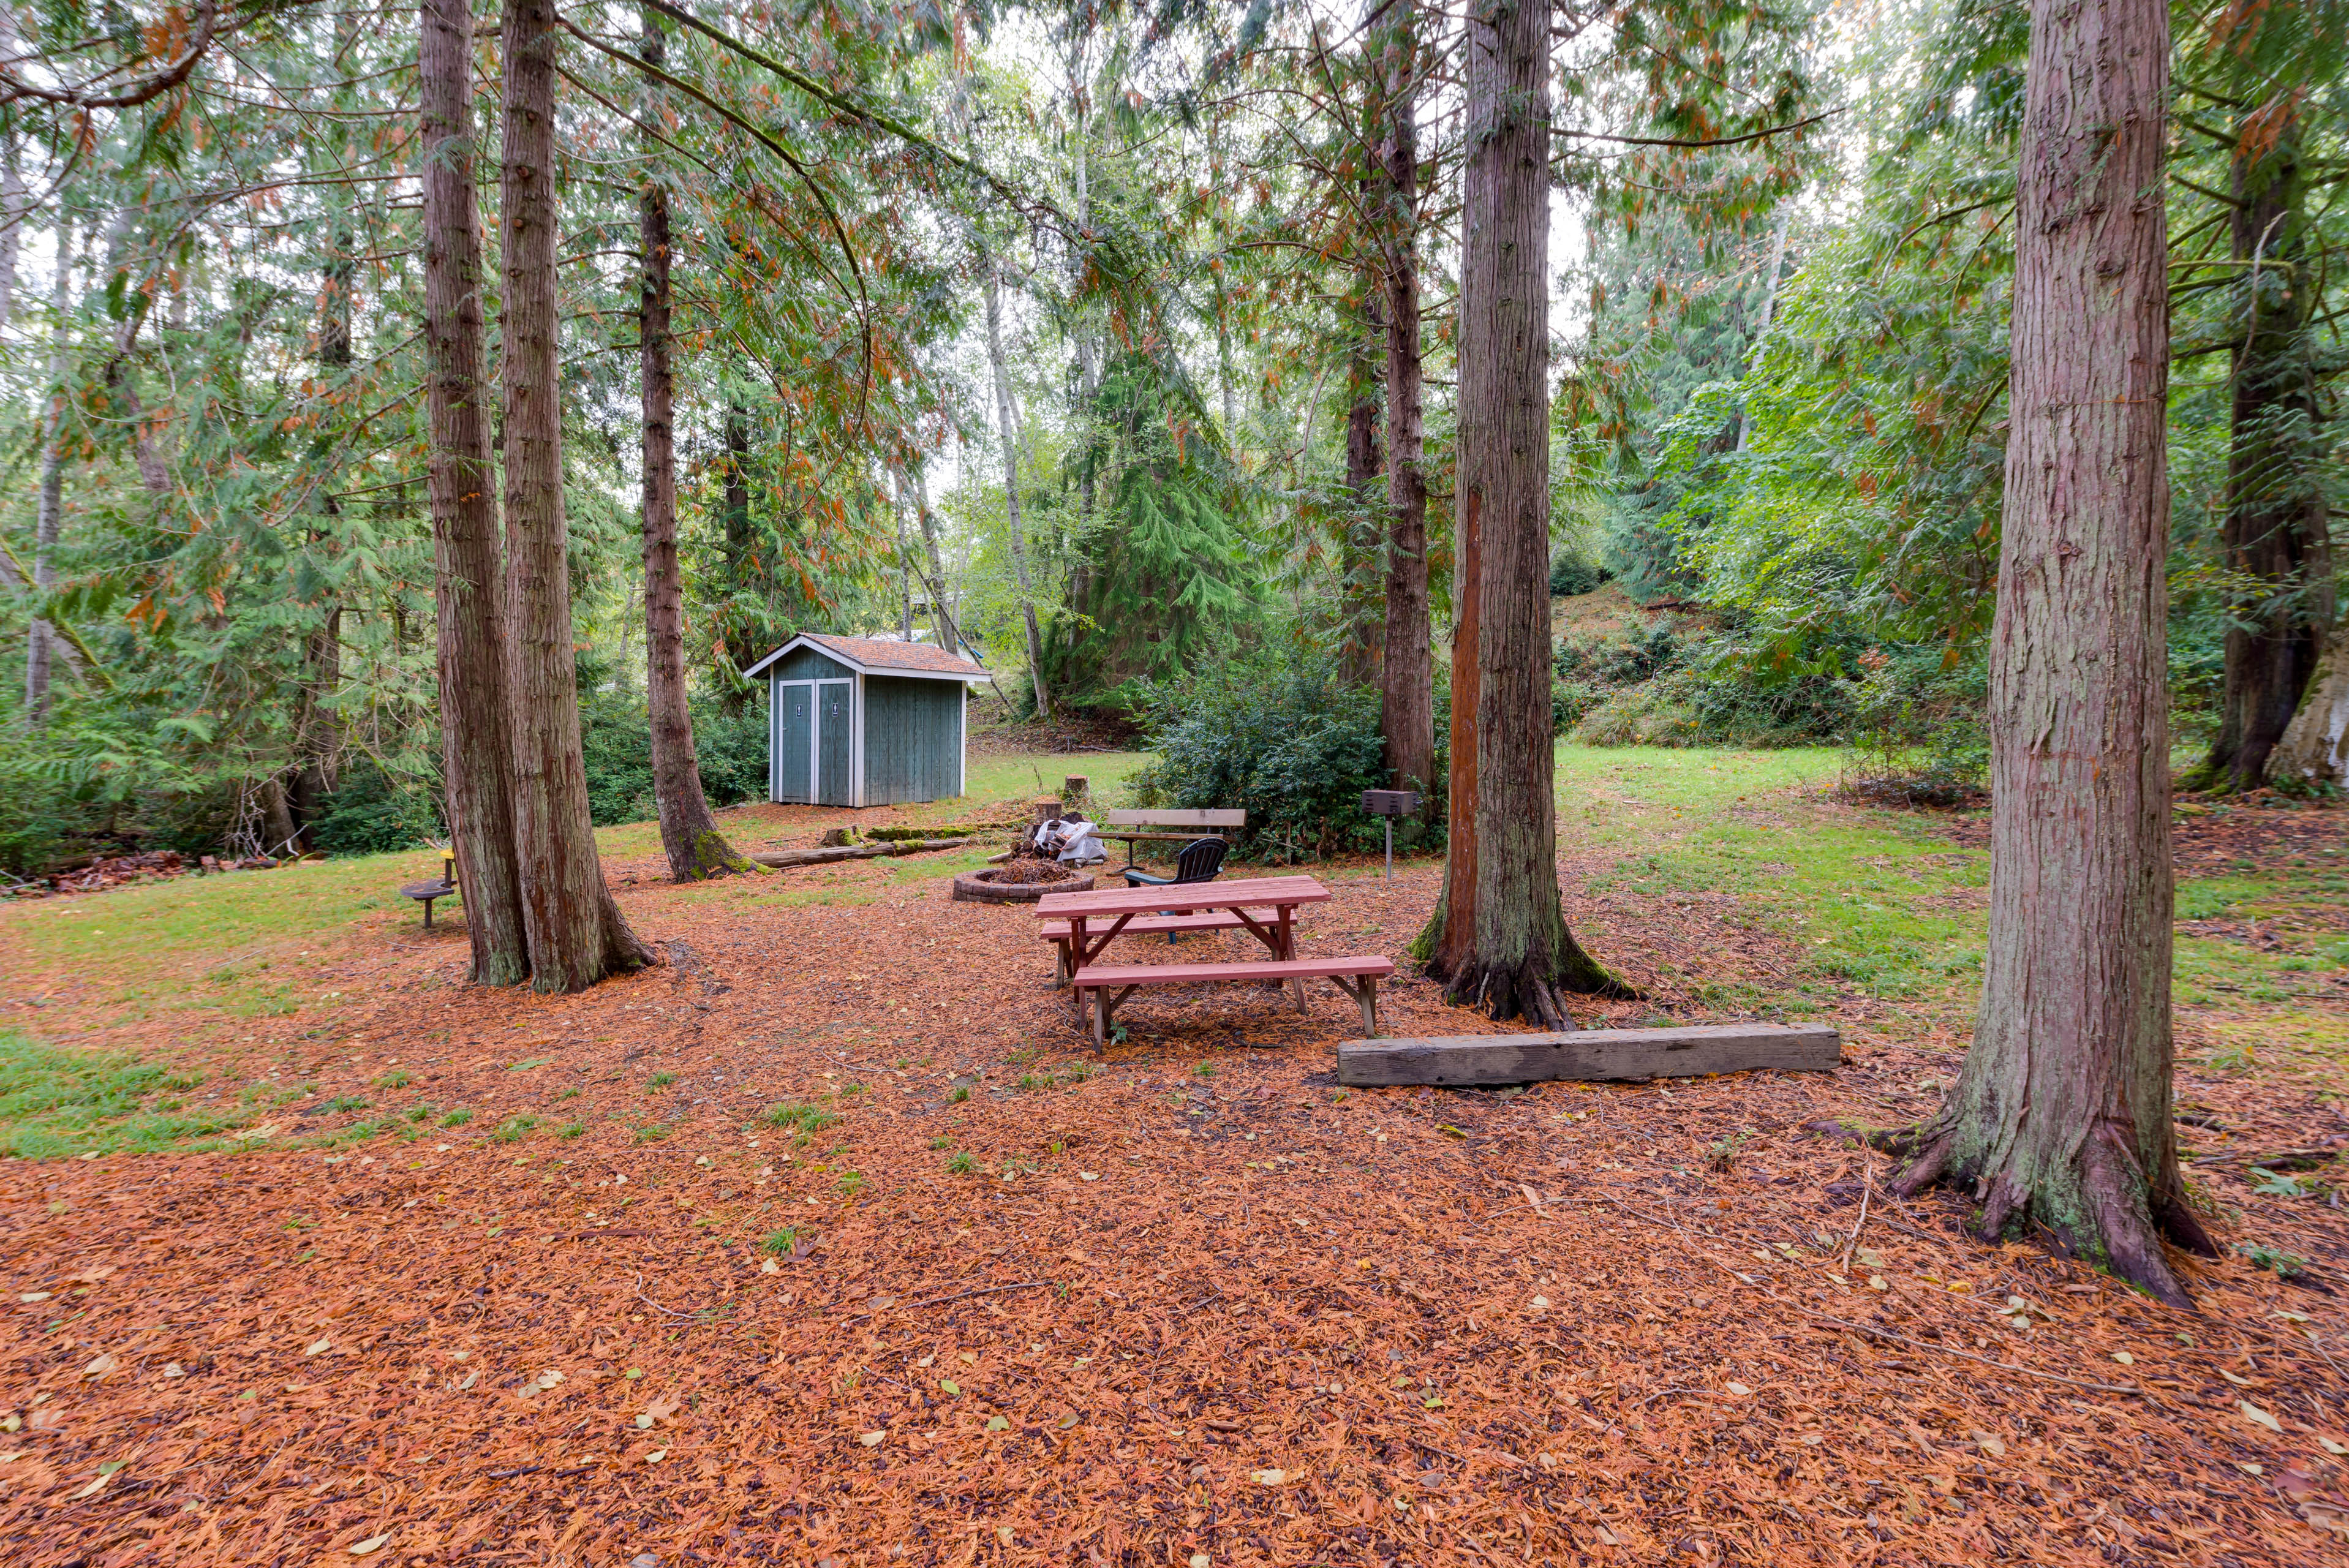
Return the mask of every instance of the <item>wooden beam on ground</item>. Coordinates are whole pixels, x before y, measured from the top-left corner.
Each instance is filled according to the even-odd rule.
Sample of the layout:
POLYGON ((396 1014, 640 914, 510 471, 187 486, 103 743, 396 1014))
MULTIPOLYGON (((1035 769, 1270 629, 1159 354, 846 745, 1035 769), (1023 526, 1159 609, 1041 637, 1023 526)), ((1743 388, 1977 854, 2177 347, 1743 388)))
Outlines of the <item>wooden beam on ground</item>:
POLYGON ((969 846, 971 839, 960 838, 885 841, 831 848, 752 853, 749 858, 759 864, 771 868, 784 868, 863 859, 901 856, 969 846))
POLYGON ((1610 1081, 1697 1076, 1746 1070, 1830 1070, 1839 1063, 1839 1033, 1826 1025, 1733 1024, 1653 1028, 1349 1041, 1338 1047, 1338 1079, 1346 1086, 1441 1085, 1476 1086, 1560 1079, 1610 1081))

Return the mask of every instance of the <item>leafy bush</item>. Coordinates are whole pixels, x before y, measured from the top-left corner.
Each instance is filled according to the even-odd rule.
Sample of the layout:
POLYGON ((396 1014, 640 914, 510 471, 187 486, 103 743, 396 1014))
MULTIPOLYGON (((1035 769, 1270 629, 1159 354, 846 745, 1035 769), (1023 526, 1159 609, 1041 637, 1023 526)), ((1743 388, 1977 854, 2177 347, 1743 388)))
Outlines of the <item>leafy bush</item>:
POLYGON ((1931 646, 1870 650, 1858 656, 1863 676, 1853 688, 1854 714, 1848 740, 1853 758, 1847 770, 1862 793, 1896 795, 1915 804, 1958 805, 1976 797, 1983 788, 1989 767, 1989 748, 1982 717, 1987 697, 1987 668, 1980 656, 1951 665, 1940 649, 1931 646))
POLYGON ((1548 589, 1552 596, 1571 596, 1591 593, 1611 578, 1613 573, 1581 549, 1568 545, 1559 549, 1552 558, 1548 589))
POLYGON ((324 811, 312 829, 315 846, 331 854, 362 854, 409 849, 447 833, 440 815, 438 780, 396 778, 373 758, 361 756, 344 769, 338 787, 326 800, 324 811))
POLYGON ((1554 730, 1560 735, 1569 733, 1609 696, 1607 688, 1594 682, 1583 680, 1556 680, 1552 685, 1554 730))
MULTIPOLYGON (((605 661, 582 655, 577 663, 583 746, 592 819, 599 826, 650 820, 657 816, 647 707, 642 692, 615 680, 605 661)), ((720 701, 694 695, 688 701, 705 797, 713 809, 764 798, 767 783, 767 723, 764 707, 755 701, 729 715, 720 701)))
POLYGON ((1854 686, 1842 673, 1842 655, 1833 647, 1814 652, 1808 658, 1785 658, 1777 645, 1757 646, 1750 636, 1726 633, 1696 641, 1687 624, 1664 618, 1638 631, 1562 640, 1556 653, 1553 710, 1562 729, 1587 745, 1777 747, 1837 740, 1847 731, 1854 713, 1854 686))
POLYGON ((1361 812, 1360 792, 1386 786, 1376 691, 1340 686, 1322 673, 1252 663, 1229 665, 1181 684, 1151 686, 1145 693, 1143 715, 1157 739, 1158 757, 1128 785, 1137 803, 1145 807, 1245 810, 1248 819, 1234 847, 1258 859, 1300 851, 1325 856, 1349 848, 1367 850, 1382 841, 1380 828, 1361 812))

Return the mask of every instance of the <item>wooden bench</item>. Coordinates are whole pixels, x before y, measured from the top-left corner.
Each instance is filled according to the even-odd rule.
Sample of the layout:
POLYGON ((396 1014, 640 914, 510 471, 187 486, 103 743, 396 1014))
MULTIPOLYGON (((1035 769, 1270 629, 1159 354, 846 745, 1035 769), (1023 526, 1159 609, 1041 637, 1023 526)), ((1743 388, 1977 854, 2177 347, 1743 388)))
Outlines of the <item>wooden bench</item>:
MULTIPOLYGON (((1178 934, 1247 929, 1251 918, 1261 927, 1277 923, 1277 910, 1263 908, 1238 912, 1225 910, 1204 911, 1182 914, 1139 917, 1128 921, 1120 931, 1123 935, 1178 934)), ((1067 984, 1073 967, 1070 921, 1044 921, 1039 935, 1055 944, 1058 955, 1054 985, 1067 984)))
POLYGON ((1187 842, 1205 836, 1229 838, 1223 830, 1245 827, 1247 814, 1243 810, 1159 809, 1140 810, 1120 809, 1107 811, 1102 820, 1108 830, 1098 831, 1097 837, 1124 841, 1128 851, 1128 866, 1133 864, 1135 842, 1167 841, 1187 842), (1193 830, 1186 831, 1160 831, 1165 828, 1193 830))
POLYGON ((1198 965, 1092 965, 1079 969, 1072 981, 1078 1007, 1082 1011, 1089 992, 1092 1000, 1092 1031, 1097 1047, 1105 1047, 1113 1011, 1135 990, 1149 985, 1249 982, 1296 983, 1299 1011, 1304 1012, 1302 983, 1306 978, 1328 978, 1360 1006, 1366 1037, 1376 1036, 1375 994, 1378 979, 1393 974, 1392 961, 1378 955, 1198 965))

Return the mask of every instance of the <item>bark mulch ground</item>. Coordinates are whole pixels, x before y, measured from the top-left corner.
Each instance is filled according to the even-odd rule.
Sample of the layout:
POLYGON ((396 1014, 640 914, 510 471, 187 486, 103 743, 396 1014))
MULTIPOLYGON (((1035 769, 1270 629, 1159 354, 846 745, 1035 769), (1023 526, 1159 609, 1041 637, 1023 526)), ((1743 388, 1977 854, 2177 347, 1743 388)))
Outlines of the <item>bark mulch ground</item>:
MULTIPOLYGON (((292 1119, 252 1152, 1 1164, 0 1532, 13 1563, 2312 1563, 2344 1560, 2344 1367, 2339 1216, 2310 1202, 2292 1243, 2320 1271, 2297 1286, 2241 1259, 2179 1263, 2201 1310, 2171 1312, 2038 1246, 1966 1239, 1956 1199, 1890 1202, 1887 1162, 1806 1124, 1914 1117, 1955 1065, 1953 1025, 1850 998, 1841 1072, 1486 1092, 1340 1091, 1330 1071, 1352 1007, 1325 988, 1301 1019, 1272 991, 1156 992, 1129 1004, 1130 1036, 1093 1060, 1024 909, 957 903, 912 861, 862 863, 715 892, 664 887, 652 861, 614 866, 625 910, 671 962, 571 999, 464 987, 462 935, 388 910, 329 942, 336 1000, 255 1039, 149 1037, 156 1054, 299 1076, 392 1118, 431 1105, 415 1137, 279 1147, 349 1118, 292 1119)), ((1625 1024, 1675 1010, 1670 975, 1775 984, 1798 964, 1797 948, 1717 900, 1651 907, 1621 893, 1568 901, 1583 939, 1660 995, 1594 1014, 1625 1024)), ((1325 871, 1337 896, 1305 915, 1305 951, 1400 953, 1430 908, 1436 871, 1325 871)), ((2189 1090, 2243 1149, 2340 1139, 2338 1110, 2225 1081, 2189 1090)), ((1381 998, 1389 1033, 1454 1035, 1494 1027, 1407 977, 1381 998)), ((43 1025, 116 1046, 100 983, 56 974, 43 1025)), ((1226 936, 1125 946, 1135 960, 1239 955, 1226 936)), ((2223 1208, 2248 1167, 2200 1175, 2223 1208)))

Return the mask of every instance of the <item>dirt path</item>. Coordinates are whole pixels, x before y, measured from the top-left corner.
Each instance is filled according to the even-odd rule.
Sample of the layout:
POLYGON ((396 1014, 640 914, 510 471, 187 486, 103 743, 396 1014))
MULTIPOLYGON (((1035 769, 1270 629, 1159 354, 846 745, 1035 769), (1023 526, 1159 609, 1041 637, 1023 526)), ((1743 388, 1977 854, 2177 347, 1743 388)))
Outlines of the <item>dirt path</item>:
MULTIPOLYGON (((109 975, 19 974, 51 1039, 144 1044, 257 1084, 315 1084, 254 1152, 0 1162, 0 1274, 11 1323, 0 1357, 0 1534, 26 1563, 2320 1563, 2349 1543, 2310 1524, 2343 1490, 2339 1303, 2238 1260, 2183 1265, 2203 1311, 2175 1315, 2030 1245, 1960 1239, 1954 1203, 1889 1204, 1864 1154, 1804 1124, 1920 1112, 1957 1026, 1859 1006, 1841 1073, 1492 1094, 1337 1090, 1330 1073, 1351 1006, 1325 988, 1304 1020, 1251 991, 1136 997, 1127 1042, 1092 1060, 1023 912, 947 903, 936 870, 892 861, 719 890, 671 890, 646 856, 612 865, 626 913, 673 962, 576 999, 479 994, 460 985, 462 938, 385 907, 305 954, 333 1006, 199 1026, 157 1005, 129 1021, 109 975), (274 1145, 357 1119, 388 1130, 320 1148, 274 1145)), ((1653 902, 1619 886, 1569 901, 1577 930, 1655 996, 1606 1016, 1696 1015, 1684 977, 1777 989, 1803 950, 1729 895, 1653 902)), ((1434 871, 1329 872, 1336 898, 1306 918, 1306 951, 1398 953, 1428 913, 1434 871)), ((1381 1009, 1391 1033, 1465 1033, 1493 1026, 1406 980, 1381 1009)), ((1561 864, 1569 888, 1610 881, 1602 854, 1561 864)), ((1182 958, 1240 949, 1221 936, 1186 943, 1182 958)))

